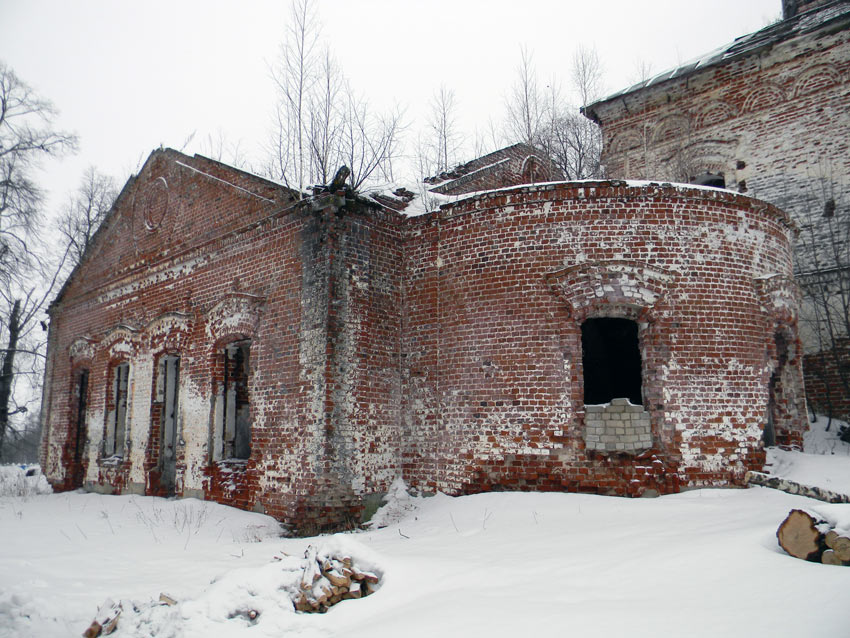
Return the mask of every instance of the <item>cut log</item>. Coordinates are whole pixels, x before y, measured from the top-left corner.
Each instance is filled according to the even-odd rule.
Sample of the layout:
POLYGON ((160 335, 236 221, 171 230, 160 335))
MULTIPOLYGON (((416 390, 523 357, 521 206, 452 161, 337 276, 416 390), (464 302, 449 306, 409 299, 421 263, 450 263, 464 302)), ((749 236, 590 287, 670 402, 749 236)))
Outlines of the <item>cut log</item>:
POLYGON ((840 535, 834 530, 829 530, 824 537, 824 542, 827 547, 831 549, 834 547, 834 542, 840 535))
POLYGON ((311 612, 315 610, 312 604, 308 600, 302 593, 301 597, 294 601, 294 605, 297 612, 298 611, 311 612))
POLYGON ((759 472, 747 472, 745 476, 745 483, 752 485, 757 485, 772 488, 792 494, 804 496, 830 503, 850 503, 850 495, 835 492, 819 487, 806 485, 778 477, 772 477, 759 472))
POLYGON ((117 628, 119 619, 121 612, 119 611, 110 621, 103 626, 103 634, 106 635, 112 634, 117 628))
POLYGON ((835 555, 834 551, 831 549, 826 549, 822 554, 821 559, 822 564, 834 565, 840 565, 841 561, 835 555))
POLYGON ((295 591, 290 594, 296 612, 324 613, 333 605, 344 600, 362 598, 376 591, 379 585, 380 576, 376 573, 360 570, 348 556, 319 556, 316 548, 310 545, 305 552, 301 576, 295 591))
POLYGON ((357 568, 352 568, 353 570, 352 579, 359 581, 364 582, 371 584, 377 584, 379 580, 378 576, 373 573, 369 572, 360 572, 357 568))
POLYGON ((165 593, 160 593, 159 600, 162 603, 168 606, 173 606, 177 604, 177 601, 172 597, 165 593))
POLYGON ((345 576, 336 570, 332 569, 325 572, 324 575, 331 583, 333 585, 337 587, 343 587, 347 588, 351 584, 351 579, 345 576))
POLYGON ((843 561, 850 561, 850 537, 837 535, 837 537, 833 542, 832 548, 839 559, 843 561))
POLYGON ((825 546, 823 540, 823 536, 816 526, 823 522, 803 510, 793 509, 779 527, 776 533, 780 546, 790 555, 801 559, 819 562, 825 546))
POLYGON ((312 590, 314 584, 321 576, 321 571, 316 559, 317 551, 317 547, 310 545, 305 552, 305 564, 301 580, 300 586, 303 591, 307 591, 312 590))
POLYGON ((839 558, 832 549, 828 549, 823 552, 821 560, 823 564, 833 565, 837 565, 841 566, 847 564, 839 558))

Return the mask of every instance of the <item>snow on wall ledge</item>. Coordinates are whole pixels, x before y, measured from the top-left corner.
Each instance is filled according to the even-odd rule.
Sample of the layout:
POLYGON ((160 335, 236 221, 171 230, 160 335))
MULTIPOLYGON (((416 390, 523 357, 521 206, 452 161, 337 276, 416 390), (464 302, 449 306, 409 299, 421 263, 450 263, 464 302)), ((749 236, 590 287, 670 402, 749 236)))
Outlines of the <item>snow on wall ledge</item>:
POLYGON ((285 198, 264 183, 263 198, 249 198, 229 182, 260 190, 238 171, 169 151, 158 151, 122 196, 92 253, 52 307, 42 462, 54 487, 201 497, 270 514, 304 532, 356 523, 367 500, 386 491, 398 475, 420 488, 457 494, 493 489, 576 490, 628 495, 672 492, 689 486, 740 484, 747 469, 762 469, 762 433, 769 417, 778 442, 797 444, 805 427, 790 250, 793 228, 781 210, 737 194, 669 185, 590 182, 522 186, 474 195, 413 219, 354 198, 327 197, 279 208, 270 202, 285 198), (589 444, 580 324, 593 317, 627 318, 637 325, 642 403, 639 440, 627 453, 589 444), (248 458, 230 458, 222 422, 238 393, 250 417, 248 458), (119 406, 116 368, 129 364, 123 444, 109 457, 119 406), (234 341, 242 344, 248 378, 233 385, 223 348, 234 341), (150 203, 165 183, 170 184, 163 211, 150 203), (217 174, 224 182, 181 168, 189 163, 217 174), (155 229, 132 219, 141 214, 161 221, 155 229), (165 383, 166 369, 180 378, 165 383))

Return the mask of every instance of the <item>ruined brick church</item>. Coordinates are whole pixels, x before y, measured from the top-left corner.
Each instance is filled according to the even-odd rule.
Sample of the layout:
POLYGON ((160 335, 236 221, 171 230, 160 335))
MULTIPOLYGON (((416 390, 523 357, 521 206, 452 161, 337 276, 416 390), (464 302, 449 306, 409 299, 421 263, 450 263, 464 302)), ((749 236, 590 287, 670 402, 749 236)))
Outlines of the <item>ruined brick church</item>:
POLYGON ((428 187, 445 201, 437 210, 412 215, 414 194, 403 189, 378 195, 354 194, 344 187, 319 189, 306 199, 277 184, 209 159, 164 149, 153 152, 137 176, 128 182, 88 251, 52 305, 43 411, 42 464, 55 488, 198 497, 268 513, 304 532, 352 524, 397 476, 424 492, 471 493, 489 490, 559 490, 635 496, 670 493, 698 486, 742 486, 745 472, 763 466, 765 440, 798 444, 806 427, 798 320, 799 293, 793 278, 794 223, 782 209, 742 194, 703 186, 618 180, 552 182, 545 161, 529 147, 516 144, 431 180, 428 187))

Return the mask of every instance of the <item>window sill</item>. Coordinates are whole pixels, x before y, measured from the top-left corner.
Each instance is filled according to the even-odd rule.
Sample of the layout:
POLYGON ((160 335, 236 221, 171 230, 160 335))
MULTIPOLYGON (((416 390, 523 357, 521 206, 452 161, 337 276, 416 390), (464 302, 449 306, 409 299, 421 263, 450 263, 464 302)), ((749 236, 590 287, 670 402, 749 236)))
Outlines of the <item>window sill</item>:
POLYGON ((246 472, 249 459, 222 459, 215 462, 215 464, 221 473, 234 472, 246 472))
POLYGON ((124 464, 124 460, 123 456, 115 455, 107 457, 102 457, 97 459, 97 464, 101 467, 118 467, 124 464))

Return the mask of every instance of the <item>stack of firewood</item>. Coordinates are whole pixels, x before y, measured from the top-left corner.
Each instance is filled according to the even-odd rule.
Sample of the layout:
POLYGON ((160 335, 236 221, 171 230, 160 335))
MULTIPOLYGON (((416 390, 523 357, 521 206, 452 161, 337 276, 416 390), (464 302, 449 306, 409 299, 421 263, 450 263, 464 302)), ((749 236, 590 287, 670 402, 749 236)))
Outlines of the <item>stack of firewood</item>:
POLYGON ((296 611, 324 613, 331 606, 343 600, 355 599, 367 596, 375 591, 379 582, 379 577, 374 573, 359 569, 349 556, 319 556, 317 548, 310 545, 305 554, 305 564, 300 583, 300 591, 293 597, 296 611))
POLYGON ((793 509, 779 527, 776 533, 780 545, 786 552, 795 557, 810 561, 833 565, 850 565, 850 531, 836 529, 816 513, 798 509, 793 509))

